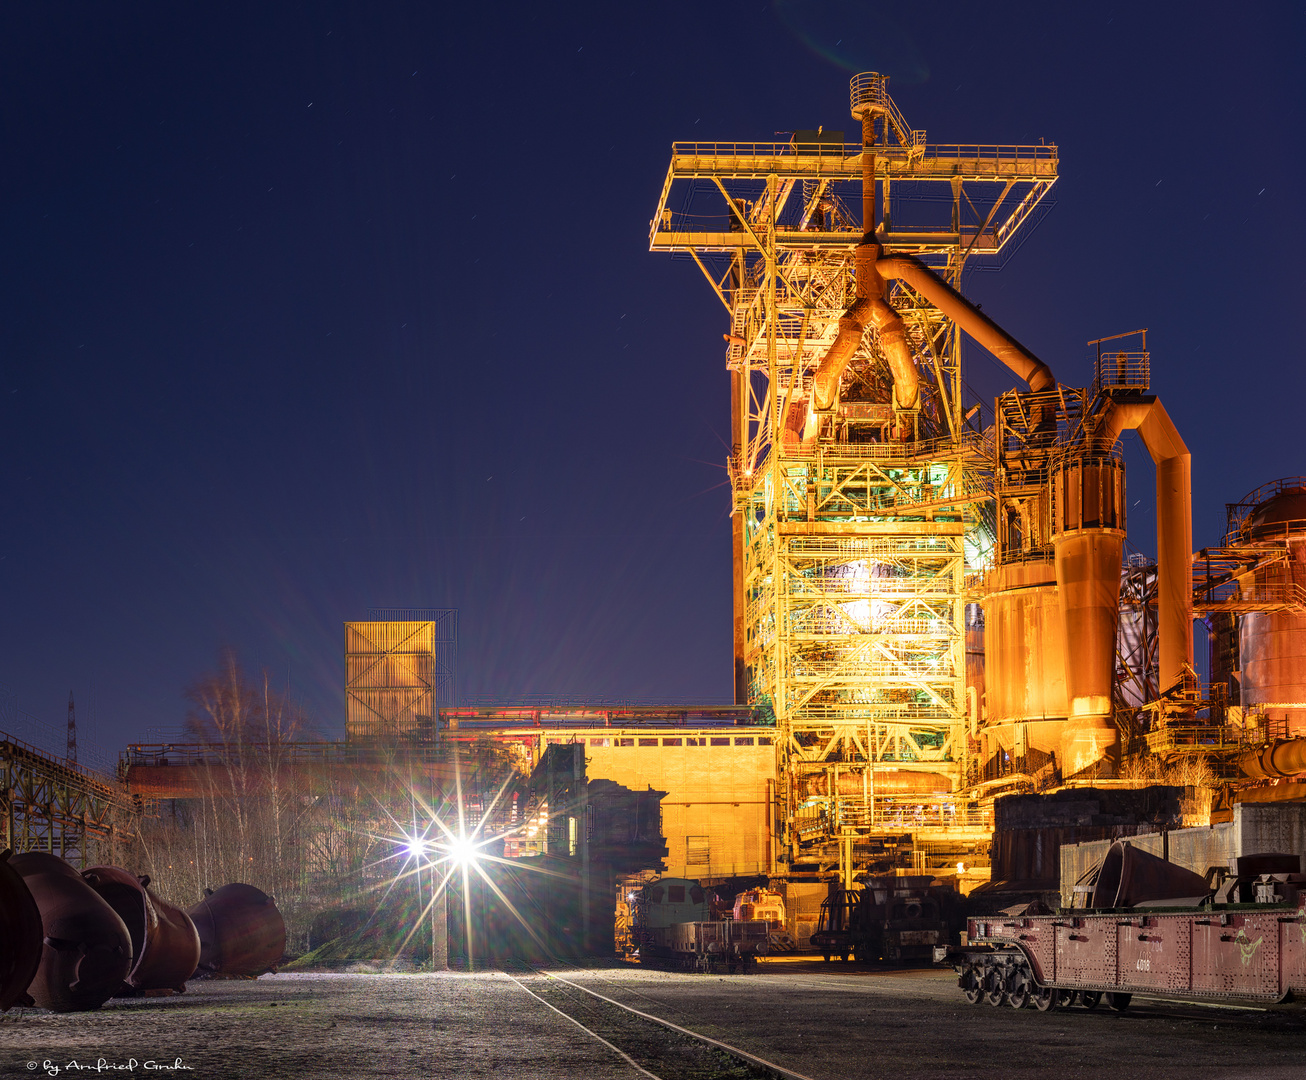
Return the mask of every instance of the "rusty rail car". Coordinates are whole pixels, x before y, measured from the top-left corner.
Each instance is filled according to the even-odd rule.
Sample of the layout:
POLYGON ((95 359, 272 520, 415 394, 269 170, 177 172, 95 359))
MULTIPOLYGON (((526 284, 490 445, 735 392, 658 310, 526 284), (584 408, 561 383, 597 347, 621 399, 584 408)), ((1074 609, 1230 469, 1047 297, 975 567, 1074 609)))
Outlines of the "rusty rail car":
POLYGON ((770 951, 770 925, 766 919, 713 919, 709 895, 697 880, 664 878, 648 883, 630 897, 633 903, 632 933, 641 962, 703 972, 725 970, 729 972, 752 970, 758 957, 770 951))
POLYGON ((1238 858, 1231 877, 1212 893, 1200 888, 1204 879, 1117 842, 1102 865, 1091 910, 1071 910, 1053 914, 988 915, 969 918, 965 944, 937 950, 957 970, 960 988, 969 1002, 1043 1009, 1081 1004, 1092 1009, 1104 999, 1113 1009, 1124 1010, 1135 993, 1176 999, 1275 1003, 1306 996, 1306 880, 1299 855, 1258 855, 1238 858), (1194 882, 1203 895, 1192 895, 1194 882))
POLYGON ((1298 908, 1243 906, 1178 913, 1172 910, 985 918, 968 920, 968 945, 948 950, 967 1001, 1020 1008, 1032 1004, 1040 1010, 1080 1003, 1092 1009, 1104 998, 1117 1011, 1127 1007, 1134 993, 1182 999, 1278 1002, 1306 992, 1306 904, 1298 908))

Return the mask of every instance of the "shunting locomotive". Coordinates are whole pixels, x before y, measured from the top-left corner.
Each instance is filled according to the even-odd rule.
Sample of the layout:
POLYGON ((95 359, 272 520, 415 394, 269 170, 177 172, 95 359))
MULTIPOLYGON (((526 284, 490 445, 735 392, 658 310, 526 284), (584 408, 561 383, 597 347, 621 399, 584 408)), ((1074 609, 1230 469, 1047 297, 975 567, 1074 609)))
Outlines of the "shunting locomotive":
POLYGON ((713 919, 709 894, 699 882, 687 879, 661 878, 644 885, 635 896, 632 932, 642 963, 659 963, 695 971, 744 971, 754 967, 757 957, 768 953, 770 927, 767 919, 713 919))

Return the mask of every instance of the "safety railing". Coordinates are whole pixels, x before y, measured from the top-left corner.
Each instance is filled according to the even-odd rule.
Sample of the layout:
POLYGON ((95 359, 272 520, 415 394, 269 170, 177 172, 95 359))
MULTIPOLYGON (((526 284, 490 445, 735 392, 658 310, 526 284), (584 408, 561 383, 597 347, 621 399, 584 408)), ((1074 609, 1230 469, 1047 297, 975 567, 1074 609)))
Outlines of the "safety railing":
POLYGON ((75 778, 92 787, 108 792, 112 791, 112 781, 110 777, 71 760, 59 757, 4 732, 0 732, 0 756, 13 760, 21 766, 25 763, 51 773, 57 772, 70 778, 75 778))
POLYGON ((1143 392, 1150 387, 1150 352, 1102 351, 1095 357, 1093 389, 1095 394, 1107 390, 1125 390, 1143 392))
POLYGON ((1149 751, 1155 753, 1185 751, 1214 751, 1236 749, 1246 745, 1245 737, 1239 729, 1225 725, 1178 725, 1164 727, 1145 733, 1144 739, 1149 751))
MULTIPOLYGON (((797 153, 793 142, 698 142, 678 141, 671 144, 674 158, 734 158, 807 157, 859 159, 863 149, 860 143, 820 144, 819 150, 804 154, 797 153)), ((922 143, 919 154, 927 159, 982 161, 1055 162, 1058 157, 1057 145, 978 144, 938 144, 922 143)), ((913 148, 894 146, 876 147, 877 156, 891 157, 908 155, 913 148)), ((912 131, 913 136, 924 136, 924 132, 912 131)))

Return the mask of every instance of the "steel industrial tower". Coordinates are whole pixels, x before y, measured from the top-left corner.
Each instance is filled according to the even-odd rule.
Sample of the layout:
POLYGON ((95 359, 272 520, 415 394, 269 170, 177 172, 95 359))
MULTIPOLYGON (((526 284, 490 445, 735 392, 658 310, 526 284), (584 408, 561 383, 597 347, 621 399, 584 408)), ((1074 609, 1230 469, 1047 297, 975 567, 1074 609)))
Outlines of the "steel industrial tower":
MULTIPOLYGON (((865 858, 890 835, 914 834, 916 846, 989 836, 964 798, 968 724, 975 720, 976 702, 967 700, 965 643, 968 580, 986 566, 993 543, 990 462, 963 398, 958 323, 1015 369, 1028 356, 955 292, 970 261, 1000 257, 1058 178, 1056 146, 933 145, 908 125, 887 92, 888 77, 868 72, 851 80, 851 110, 861 127, 861 143, 845 143, 842 131, 801 131, 779 143, 676 143, 651 228, 651 250, 689 253, 729 315, 726 356, 731 385, 735 701, 773 710, 778 730, 778 864, 853 862, 853 844, 865 858)), ((1032 367, 1022 373, 1036 390, 1042 376, 1032 367)))

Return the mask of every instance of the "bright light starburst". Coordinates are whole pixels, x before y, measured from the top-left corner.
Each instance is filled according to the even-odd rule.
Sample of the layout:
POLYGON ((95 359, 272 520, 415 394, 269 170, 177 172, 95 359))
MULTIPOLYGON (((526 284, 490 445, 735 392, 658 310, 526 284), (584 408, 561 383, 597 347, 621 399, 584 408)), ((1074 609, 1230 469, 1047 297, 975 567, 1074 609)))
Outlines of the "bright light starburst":
POLYGON ((433 918, 439 898, 457 882, 464 899, 465 928, 469 966, 472 952, 472 920, 470 882, 473 875, 481 880, 543 950, 546 946, 535 929, 487 872, 495 865, 560 878, 566 875, 519 858, 505 859, 487 849, 512 836, 533 837, 547 822, 547 810, 510 825, 497 835, 486 835, 495 810, 514 778, 506 777, 476 821, 467 821, 459 756, 454 756, 455 786, 452 799, 438 809, 410 787, 412 819, 407 829, 386 810, 399 835, 373 835, 374 839, 392 844, 391 855, 382 857, 382 862, 397 858, 403 862, 381 888, 386 897, 403 880, 414 877, 420 883, 430 873, 429 898, 399 947, 401 951, 426 919, 433 918), (444 820, 451 810, 454 820, 444 820))

